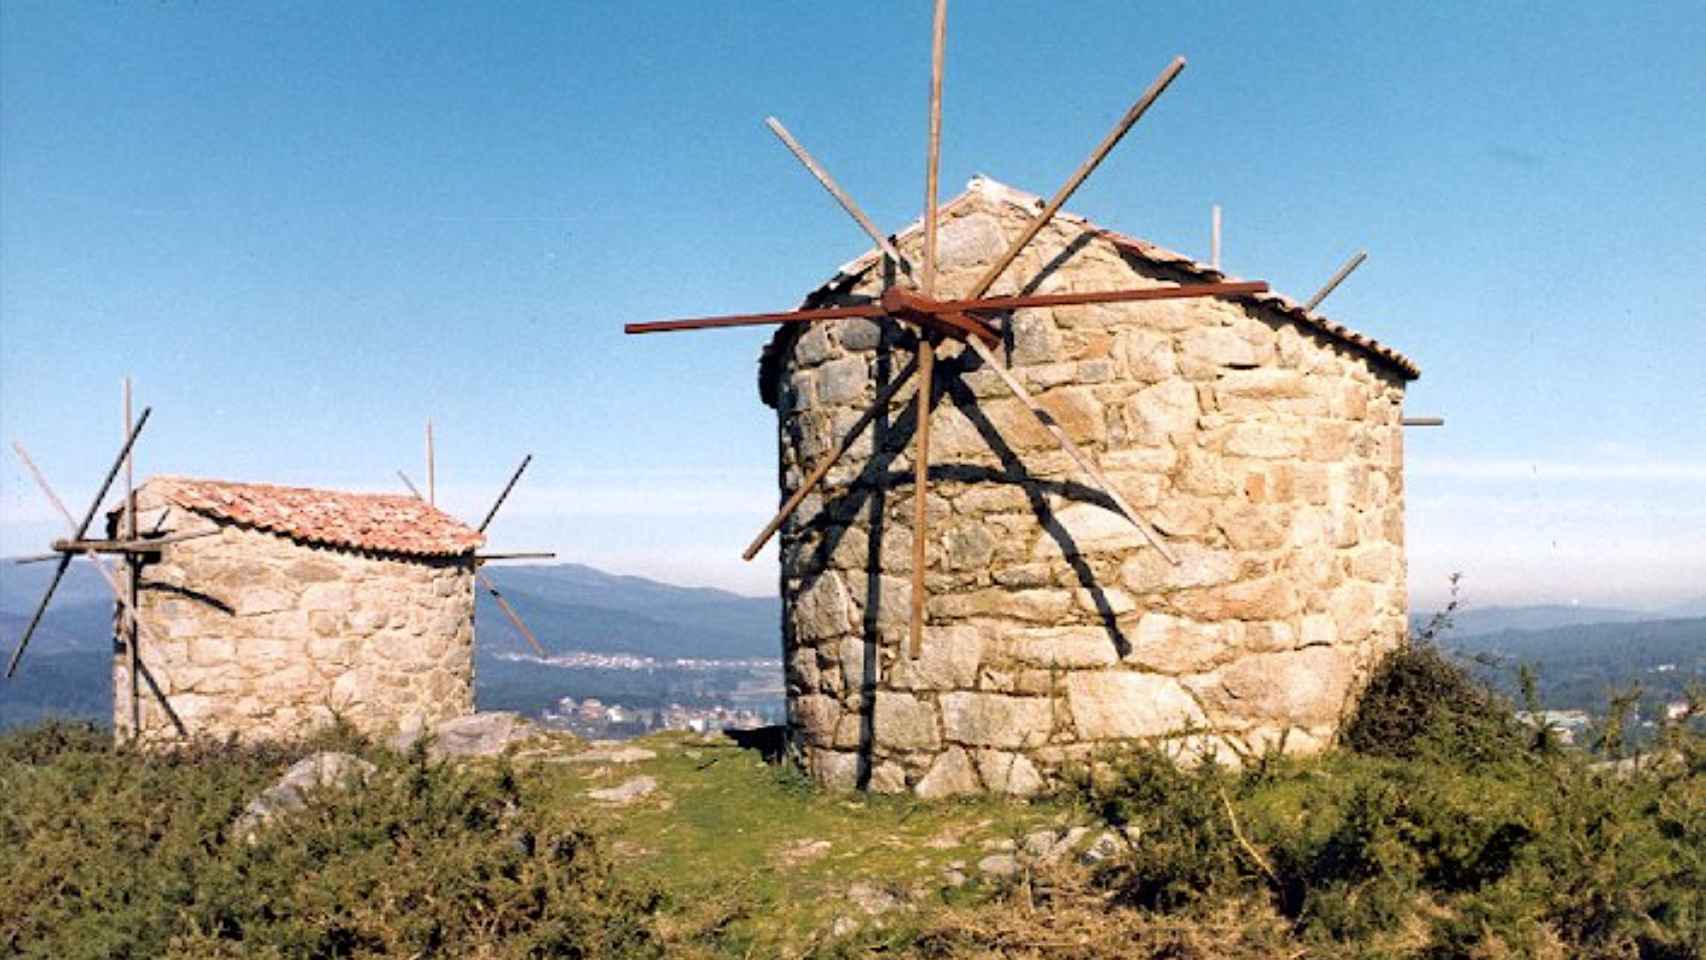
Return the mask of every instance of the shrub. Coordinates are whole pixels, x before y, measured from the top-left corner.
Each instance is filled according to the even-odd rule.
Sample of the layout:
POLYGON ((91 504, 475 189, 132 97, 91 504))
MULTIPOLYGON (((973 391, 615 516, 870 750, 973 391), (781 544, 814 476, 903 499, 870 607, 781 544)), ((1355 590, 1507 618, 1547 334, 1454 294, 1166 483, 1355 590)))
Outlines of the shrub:
POLYGON ((1413 759, 1425 754, 1470 763, 1489 762, 1525 752, 1530 739, 1515 718, 1511 705, 1485 684, 1481 683, 1427 640, 1417 640, 1391 650, 1377 664, 1341 734, 1342 743, 1351 750, 1371 756, 1413 759))
POLYGON ((528 795, 538 785, 505 766, 430 764, 420 749, 410 756, 365 749, 377 770, 361 789, 317 791, 304 810, 281 819, 245 842, 228 835, 237 813, 292 762, 324 743, 252 747, 211 743, 153 756, 110 745, 109 736, 91 729, 56 726, 0 737, 0 876, 0 952, 39 957, 372 956, 652 956, 659 951, 650 923, 657 899, 616 879, 583 826, 528 795))

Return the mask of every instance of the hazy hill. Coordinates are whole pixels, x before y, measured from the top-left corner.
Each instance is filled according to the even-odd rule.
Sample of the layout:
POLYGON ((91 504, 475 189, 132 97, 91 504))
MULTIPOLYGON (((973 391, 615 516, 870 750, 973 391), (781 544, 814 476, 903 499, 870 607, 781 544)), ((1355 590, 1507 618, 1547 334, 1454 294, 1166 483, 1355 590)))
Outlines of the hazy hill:
POLYGON ((1619 623, 1576 624, 1544 630, 1508 630, 1472 636, 1448 635, 1440 641, 1446 647, 1471 657, 1498 658, 1499 666, 1480 665, 1476 671, 1514 694, 1516 664, 1530 664, 1536 669, 1542 701, 1549 709, 1571 708, 1597 712, 1603 709, 1612 693, 1641 685, 1644 716, 1651 717, 1661 704, 1682 699, 1690 683, 1706 683, 1706 617, 1619 623))
MULTIPOLYGON (((547 649, 639 654, 666 657, 743 658, 780 656, 780 602, 774 598, 752 598, 714 589, 681 587, 633 576, 618 576, 575 564, 552 566, 493 566, 485 570, 547 649)), ((488 594, 481 590, 477 615, 481 642, 487 650, 527 649, 488 594)))
MULTIPOLYGON (((1464 636, 1486 634, 1509 630, 1540 630, 1573 625, 1601 623, 1627 623, 1683 614, 1656 614, 1624 609, 1560 604, 1541 605, 1467 607, 1454 611, 1449 636, 1464 636)), ((1426 625, 1433 615, 1432 611, 1411 614, 1411 631, 1418 631, 1426 625)))

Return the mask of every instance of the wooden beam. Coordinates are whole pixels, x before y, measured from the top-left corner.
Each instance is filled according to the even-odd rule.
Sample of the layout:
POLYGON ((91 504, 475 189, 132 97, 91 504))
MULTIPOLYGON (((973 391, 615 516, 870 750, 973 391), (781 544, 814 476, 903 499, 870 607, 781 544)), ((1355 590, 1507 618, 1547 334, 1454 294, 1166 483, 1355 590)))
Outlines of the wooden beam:
POLYGON ((163 546, 180 542, 218 535, 219 529, 193 531, 154 538, 142 538, 115 540, 81 540, 57 539, 52 542, 52 549, 58 553, 80 553, 89 552, 127 554, 141 554, 157 552, 163 546))
MULTIPOLYGON (((493 581, 477 568, 482 558, 475 556, 475 577, 480 586, 484 587, 499 605, 500 609, 515 627, 541 657, 547 656, 544 648, 502 595, 493 581)), ((417 499, 423 499, 419 491, 403 471, 398 470, 397 475, 417 499)), ((520 472, 519 468, 514 477, 519 477, 520 472)), ((555 554, 547 554, 544 556, 555 556, 555 554)), ((527 466, 524 460, 522 467, 527 466)), ((518 553, 513 556, 524 556, 518 553)))
POLYGON ((1304 306, 1305 311, 1313 311, 1329 295, 1357 268, 1367 259, 1367 251, 1360 250, 1349 259, 1315 295, 1308 300, 1304 306))
MULTIPOLYGON (((919 384, 915 408, 913 546, 909 628, 910 654, 914 659, 921 656, 927 597, 926 574, 928 559, 928 488, 929 448, 935 348, 930 331, 921 329, 917 342, 917 373, 919 384)), ((932 28, 932 66, 930 83, 924 221, 925 230, 921 290, 925 298, 934 297, 939 221, 938 201, 942 92, 945 52, 946 0, 936 0, 932 28)))
POLYGON ((479 532, 484 533, 530 463, 533 456, 529 452, 514 472, 482 522, 478 528, 479 532))
MULTIPOLYGON (((125 633, 126 645, 129 651, 128 670, 132 738, 139 736, 141 727, 139 673, 140 666, 139 635, 137 628, 133 622, 125 633)), ((124 514, 126 519, 125 536, 134 542, 138 537, 133 473, 134 455, 128 453, 125 460, 125 487, 124 514)), ((128 586, 133 609, 139 605, 140 570, 137 558, 127 557, 128 586)), ((123 428, 125 437, 129 435, 132 418, 132 380, 126 375, 123 382, 123 428)))
MULTIPOLYGON (((112 484, 151 414, 151 408, 144 408, 136 423, 131 429, 117 457, 109 470, 81 524, 73 527, 72 539, 82 539, 112 484)), ((62 555, 58 567, 29 623, 15 648, 6 672, 6 678, 12 677, 23 654, 71 560, 70 555, 62 555)), ((20 456, 25 456, 20 444, 13 443, 20 456)))
POLYGON ((531 631, 503 596, 493 581, 483 573, 476 572, 476 576, 480 583, 485 588, 514 627, 527 641, 539 656, 546 657, 547 653, 531 631))
POLYGON ((503 553, 477 554, 474 559, 478 564, 492 561, 526 559, 551 559, 558 555, 554 552, 507 552, 503 553))
POLYGON ((1068 455, 1116 505, 1152 546, 1170 563, 1177 565, 1179 561, 1168 548, 1158 533, 1152 529, 1123 497, 1114 485, 1089 458, 1087 454, 1074 444, 1050 414, 1011 373, 991 350, 975 339, 967 339, 967 343, 1021 401, 1068 455))
POLYGON ((1220 205, 1216 204, 1212 206, 1211 221, 1211 266, 1218 271, 1221 267, 1222 213, 1220 205))
POLYGON ((1184 57, 1177 57, 1169 64, 1040 212, 1000 258, 994 262, 972 289, 971 296, 979 296, 988 290, 1025 247, 1053 218, 1070 197, 1173 81, 1186 65, 1184 57))
POLYGON ((875 400, 842 437, 836 445, 803 480, 774 516, 753 540, 742 554, 744 560, 751 561, 768 541, 823 479, 834 465, 851 447, 859 435, 886 409, 893 398, 917 370, 917 361, 915 360, 901 370, 878 393, 875 400))
POLYGON ((770 116, 763 121, 769 128, 876 244, 879 250, 893 261, 899 270, 910 273, 911 266, 894 247, 891 240, 883 234, 856 203, 839 185, 822 165, 796 140, 777 118, 770 116))
POLYGON ((426 420, 425 441, 427 492, 426 499, 429 505, 436 506, 436 488, 434 442, 431 417, 426 420))
POLYGON ((1442 427, 1446 424, 1443 417, 1408 417, 1401 419, 1401 426, 1410 427, 1442 427))

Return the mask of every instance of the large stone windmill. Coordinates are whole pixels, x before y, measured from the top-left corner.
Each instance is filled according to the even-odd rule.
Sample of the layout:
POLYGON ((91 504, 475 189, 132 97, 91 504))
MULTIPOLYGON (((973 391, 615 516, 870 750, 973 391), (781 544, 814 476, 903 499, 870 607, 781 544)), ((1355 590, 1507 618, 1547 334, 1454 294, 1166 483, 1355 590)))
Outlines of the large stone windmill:
POLYGON ((1369 661, 1401 637, 1405 615, 1400 428, 1403 385, 1419 371, 1399 354, 1296 303, 1185 257, 1061 212, 1062 205, 1185 66, 1175 59, 1053 198, 1043 200, 981 178, 942 207, 935 194, 945 11, 937 3, 924 217, 893 237, 884 236, 777 121, 769 124, 877 244, 789 313, 630 324, 632 333, 765 323, 780 325, 761 362, 760 393, 779 412, 782 509, 745 552, 749 559, 779 529, 790 726, 799 759, 825 784, 937 795, 981 789, 1032 792, 1052 774, 1110 744, 1158 740, 1180 749, 1246 752, 1274 742, 1305 749, 1325 742, 1369 661))

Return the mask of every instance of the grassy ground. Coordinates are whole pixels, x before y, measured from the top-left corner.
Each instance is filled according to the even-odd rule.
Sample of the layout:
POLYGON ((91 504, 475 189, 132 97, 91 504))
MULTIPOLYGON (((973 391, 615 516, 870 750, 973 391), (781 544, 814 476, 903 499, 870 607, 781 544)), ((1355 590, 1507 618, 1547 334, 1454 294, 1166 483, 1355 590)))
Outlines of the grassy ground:
POLYGON ((931 803, 901 797, 829 795, 816 790, 788 767, 767 764, 756 754, 719 737, 664 734, 630 743, 656 753, 656 758, 632 764, 541 763, 541 792, 582 812, 625 870, 667 892, 669 921, 681 939, 715 941, 715 953, 732 956, 800 956, 853 931, 904 936, 921 910, 980 903, 1006 888, 1007 882, 978 872, 977 863, 1045 829, 1055 833, 1093 819, 1081 803, 1067 799, 1028 803, 991 798, 931 803), (660 785, 655 793, 628 805, 616 806, 586 800, 587 790, 617 784, 636 776, 652 776, 660 785))

